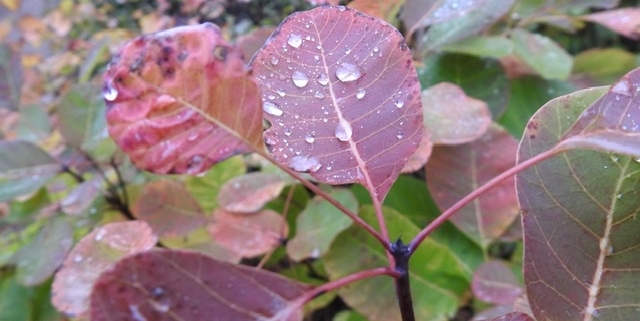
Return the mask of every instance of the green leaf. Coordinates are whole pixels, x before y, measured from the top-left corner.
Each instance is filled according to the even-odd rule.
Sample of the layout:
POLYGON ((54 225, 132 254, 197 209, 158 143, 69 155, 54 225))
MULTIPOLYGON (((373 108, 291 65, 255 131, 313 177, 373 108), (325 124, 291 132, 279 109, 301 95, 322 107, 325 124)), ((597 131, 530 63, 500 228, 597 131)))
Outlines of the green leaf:
POLYGON ((79 84, 74 84, 70 90, 64 96, 57 110, 59 123, 59 128, 62 135, 71 146, 78 147, 82 147, 87 150, 91 150, 97 146, 100 141, 106 138, 106 128, 105 105, 102 101, 100 95, 100 89, 93 84, 89 83, 81 83, 79 84))
POLYGON ((574 86, 568 82, 556 80, 546 80, 539 77, 531 76, 526 76, 514 79, 509 82, 509 86, 510 98, 508 106, 505 112, 500 118, 499 123, 507 129, 510 133, 516 137, 521 137, 527 123, 531 116, 544 104, 548 101, 558 96, 566 94, 575 90, 574 86))
POLYGON ((246 166, 241 156, 235 156, 215 165, 203 175, 195 176, 189 176, 184 180, 188 191, 197 199, 205 214, 210 214, 214 209, 218 207, 217 196, 220 189, 225 182, 234 177, 244 174, 246 171, 246 166))
POLYGON ((514 29, 511 34, 514 46, 514 50, 515 54, 542 76, 544 79, 566 79, 570 75, 572 67, 573 61, 572 57, 561 47, 551 39, 540 34, 534 34, 522 29, 514 29))
POLYGON ((11 49, 9 45, 3 42, 4 43, 0 43, 0 109, 5 108, 13 111, 17 110, 20 102, 20 93, 22 82, 22 65, 19 55, 11 49))
POLYGON ((472 55, 480 57, 499 58, 505 57, 513 52, 513 43, 508 39, 502 36, 480 36, 476 37, 473 37, 454 43, 443 46, 441 50, 449 52, 472 55))
POLYGON ((39 284, 43 282, 53 274, 65 258, 73 243, 73 227, 65 217, 57 217, 49 220, 45 226, 33 240, 25 246, 14 256, 13 261, 18 267, 16 278, 22 284, 30 286, 39 284))
POLYGON ((6 273, 0 277, 0 321, 32 320, 33 316, 31 307, 31 303, 29 298, 30 294, 29 288, 24 287, 17 283, 14 273, 6 273))
POLYGON ((450 82, 459 85, 468 96, 485 101, 488 105, 494 119, 498 118, 504 111, 507 104, 508 96, 508 81, 501 65, 496 60, 488 58, 482 58, 460 54, 436 54, 428 57, 424 62, 424 66, 418 69, 418 72, 422 88, 427 88, 442 82, 450 82))
MULTIPOLYGON (((595 320, 632 320, 637 318, 637 303, 640 297, 637 291, 637 285, 640 278, 640 221, 637 217, 640 212, 640 163, 630 157, 587 150, 572 150, 552 158, 518 174, 516 181, 519 200, 523 213, 525 240, 524 274, 530 304, 537 320, 586 320, 589 315, 595 320)), ((568 130, 576 128, 576 120, 586 114, 606 119, 611 113, 600 114, 596 109, 583 114, 586 108, 605 92, 606 88, 596 88, 580 91, 554 100, 545 105, 531 120, 520 145, 519 163, 551 148, 562 142, 568 130)))
MULTIPOLYGON (((294 261, 299 261, 307 257, 317 258, 322 256, 328 251, 329 247, 338 234, 353 224, 352 220, 328 202, 323 198, 316 196, 298 217, 296 226, 297 230, 295 237, 287 243, 287 252, 294 261)), ((329 194, 352 212, 356 212, 358 208, 358 203, 351 191, 344 189, 334 189, 329 194)))
POLYGON ((43 150, 29 142, 16 140, 14 141, 0 141, 0 202, 8 200, 29 193, 34 192, 59 172, 61 168, 57 161, 43 150))
POLYGON ((354 311, 350 310, 346 311, 339 312, 334 318, 333 321, 368 321, 365 317, 358 313, 354 311))
MULTIPOLYGON (((464 293, 469 288, 469 279, 463 267, 459 263, 453 253, 444 246, 429 238, 414 253, 410 262, 412 292, 417 320, 431 320, 435 321, 446 320, 454 314, 464 293)), ((325 257, 325 267, 331 278, 336 279, 364 269, 382 266, 387 262, 384 250, 377 241, 359 226, 353 226, 338 237, 325 257)), ((399 312, 392 277, 380 276, 358 282, 338 290, 339 294, 346 303, 373 321, 381 320, 390 321, 400 320, 399 312)), ((401 236, 406 239, 411 238, 420 231, 413 223, 399 213, 389 208, 384 209, 387 226, 392 237, 401 236)), ((375 211, 372 206, 363 206, 359 214, 367 222, 377 228, 375 211)))
POLYGON ((584 51, 575 56, 574 61, 573 72, 576 73, 586 75, 595 80, 597 84, 602 85, 609 84, 621 77, 630 70, 636 68, 636 57, 631 53, 619 48, 596 48, 584 51))
POLYGON ((16 131, 16 137, 26 141, 37 142, 46 138, 50 135, 51 130, 51 126, 49 122, 50 117, 45 108, 41 105, 32 105, 20 108, 19 112, 20 112, 18 124, 16 131))

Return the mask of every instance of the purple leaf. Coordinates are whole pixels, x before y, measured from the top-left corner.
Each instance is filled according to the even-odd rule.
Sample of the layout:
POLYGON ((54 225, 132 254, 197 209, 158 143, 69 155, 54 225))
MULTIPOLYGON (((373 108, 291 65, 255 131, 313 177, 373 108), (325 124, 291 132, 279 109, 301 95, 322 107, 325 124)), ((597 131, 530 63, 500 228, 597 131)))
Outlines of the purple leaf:
MULTIPOLYGON (((434 148, 433 154, 426 168, 428 186, 437 205, 442 209, 449 208, 462 198, 500 173, 514 166, 517 147, 517 142, 509 133, 495 124, 479 139, 469 143, 455 146, 442 146, 434 148)), ((485 247, 504 233, 518 215, 518 208, 513 179, 507 179, 479 197, 473 203, 466 206, 453 216, 450 221, 479 244, 485 247)))
POLYGON ((527 314, 520 312, 514 312, 507 314, 500 317, 494 318, 488 321, 535 321, 532 317, 527 314))
POLYGON ((252 213, 258 211, 268 202, 274 199, 280 194, 286 183, 280 176, 274 173, 253 172, 238 176, 233 178, 223 184, 217 196, 218 203, 224 210, 236 213, 252 213))
POLYGON ((258 87, 243 61, 243 55, 239 48, 231 45, 222 37, 220 29, 212 24, 207 23, 197 26, 185 26, 171 29, 158 33, 139 37, 126 44, 111 62, 104 76, 105 84, 103 95, 107 108, 107 118, 110 135, 138 167, 158 173, 182 173, 195 174, 203 172, 214 164, 234 155, 263 149, 262 136, 262 118, 259 109, 258 87))
POLYGON ((254 320, 291 321, 302 320, 302 311, 291 302, 299 297, 308 287, 285 278, 277 274, 249 267, 218 261, 198 253, 180 251, 156 250, 130 256, 121 261, 112 269, 102 274, 96 283, 91 298, 91 321, 135 320, 172 321, 176 320, 203 321, 250 321, 254 320))
MULTIPOLYGON (((539 320, 631 320, 638 318, 637 303, 640 297, 637 290, 640 273, 640 233, 640 221, 636 218, 640 212, 640 163, 629 157, 589 150, 570 150, 519 173, 516 178, 518 198, 523 217, 525 250, 523 267, 527 293, 534 316, 539 320)), ((613 135, 607 142, 615 142, 615 135, 632 135, 621 130, 619 120, 625 120, 626 106, 632 106, 627 96, 615 94, 618 83, 603 98, 597 99, 605 92, 604 88, 588 89, 552 100, 540 109, 529 122, 518 151, 518 163, 564 143, 564 137, 579 137, 591 132, 607 132, 613 135), (618 106, 616 96, 624 103, 618 106), (622 106, 623 112, 613 108, 622 106)), ((635 92, 636 87, 623 87, 635 92)))
POLYGON ((386 22, 343 7, 320 7, 309 11, 295 13, 286 19, 251 61, 263 92, 265 117, 272 125, 264 134, 266 143, 274 158, 297 171, 308 172, 320 182, 331 184, 362 183, 379 199, 383 199, 405 163, 417 147, 422 137, 422 115, 420 99, 420 87, 410 52, 400 33, 386 22))
POLYGON ((515 276, 508 266, 500 261, 494 260, 490 260, 482 264, 474 273, 472 284, 472 289, 475 296, 483 301, 495 304, 512 304, 517 297, 522 294, 523 290, 518 283, 515 276))
POLYGON ((597 23, 609 28, 615 32, 626 37, 636 40, 640 40, 640 25, 638 21, 640 18, 640 8, 623 8, 619 9, 599 12, 583 16, 581 17, 585 20, 597 23))
POLYGON ((608 92, 585 110, 572 127, 564 136, 560 145, 566 148, 589 148, 609 152, 631 155, 640 160, 640 68, 632 71, 611 86, 608 92))

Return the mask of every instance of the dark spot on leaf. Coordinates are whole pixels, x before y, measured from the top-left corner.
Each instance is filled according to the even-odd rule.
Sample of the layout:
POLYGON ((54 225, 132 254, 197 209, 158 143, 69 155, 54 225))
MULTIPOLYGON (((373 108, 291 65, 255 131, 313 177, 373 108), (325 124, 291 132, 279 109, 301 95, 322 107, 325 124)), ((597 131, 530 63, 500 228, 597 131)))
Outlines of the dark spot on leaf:
POLYGON ((164 74, 165 78, 172 78, 175 74, 175 68, 173 67, 169 67, 164 70, 164 74))
POLYGON ((527 129, 533 130, 537 130, 538 128, 538 124, 536 122, 532 121, 527 124, 527 129))
POLYGON ((536 137, 536 135, 535 134, 531 134, 530 136, 529 134, 529 139, 535 139, 536 137))
POLYGON ((184 51, 180 53, 177 57, 177 59, 181 62, 185 60, 188 56, 188 52, 184 51))
POLYGON ((224 46, 219 45, 215 47, 213 51, 213 55, 216 59, 221 61, 225 61, 228 53, 228 49, 224 46))

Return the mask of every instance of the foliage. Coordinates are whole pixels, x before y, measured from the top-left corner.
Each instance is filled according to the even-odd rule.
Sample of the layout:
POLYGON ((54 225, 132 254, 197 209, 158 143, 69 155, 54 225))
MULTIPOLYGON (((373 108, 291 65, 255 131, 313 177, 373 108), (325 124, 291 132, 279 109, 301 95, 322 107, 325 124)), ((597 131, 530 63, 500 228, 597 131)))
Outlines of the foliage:
POLYGON ((339 7, 337 1, 63 1, 38 8, 10 0, 0 3, 10 12, 0 20, 0 205, 0 320, 109 320, 113 317, 134 320, 585 320, 630 320, 637 319, 640 191, 640 71, 638 61, 637 3, 614 1, 436 0, 353 1, 339 7))

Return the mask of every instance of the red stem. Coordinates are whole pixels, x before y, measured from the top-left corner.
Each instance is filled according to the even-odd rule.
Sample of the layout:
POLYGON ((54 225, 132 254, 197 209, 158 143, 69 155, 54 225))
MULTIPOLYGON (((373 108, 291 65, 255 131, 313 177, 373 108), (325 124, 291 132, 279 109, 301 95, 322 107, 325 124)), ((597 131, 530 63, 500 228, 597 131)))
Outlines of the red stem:
POLYGON ((417 234, 409 244, 409 250, 412 254, 430 233, 446 221, 453 215, 480 195, 494 187, 502 181, 521 171, 539 163, 564 151, 562 148, 554 147, 519 164, 500 174, 473 191, 441 214, 433 221, 417 234))

